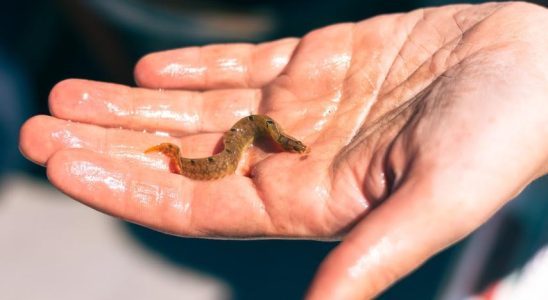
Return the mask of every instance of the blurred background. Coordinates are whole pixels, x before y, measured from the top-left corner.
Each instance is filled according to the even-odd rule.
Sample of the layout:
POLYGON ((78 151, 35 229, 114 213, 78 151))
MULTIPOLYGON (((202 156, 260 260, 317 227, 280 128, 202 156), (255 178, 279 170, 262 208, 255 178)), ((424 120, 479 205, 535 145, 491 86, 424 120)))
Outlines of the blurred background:
MULTIPOLYGON (((21 0, 0 2, 0 136, 4 143, 0 150, 0 299, 116 299, 298 299, 302 297, 318 265, 336 243, 300 241, 216 241, 176 238, 108 217, 71 200, 53 188, 45 178, 45 170, 25 160, 17 150, 19 126, 31 115, 48 114, 47 101, 49 90, 57 82, 67 78, 85 78, 133 85, 132 66, 145 53, 166 49, 219 42, 258 42, 288 36, 300 36, 313 29, 338 22, 362 20, 374 15, 412 10, 418 7, 444 5, 454 1, 406 1, 320 0, 316 1, 252 0, 168 0, 158 1, 136 0, 40 1, 21 0)), ((471 237, 444 251, 384 293, 378 299, 461 299, 469 295, 488 290, 496 280, 517 272, 548 242, 548 181, 546 177, 535 182, 471 237)))

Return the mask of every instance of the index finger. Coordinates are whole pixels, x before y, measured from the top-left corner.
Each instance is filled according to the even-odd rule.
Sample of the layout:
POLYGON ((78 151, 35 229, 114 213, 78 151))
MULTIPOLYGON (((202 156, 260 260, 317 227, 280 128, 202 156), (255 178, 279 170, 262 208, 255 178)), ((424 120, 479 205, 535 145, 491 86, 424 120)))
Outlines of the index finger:
POLYGON ((254 88, 261 87, 274 79, 282 72, 290 58, 299 40, 295 38, 289 38, 260 44, 217 44, 200 47, 190 47, 153 53, 147 55, 140 59, 135 68, 135 79, 138 85, 150 88, 182 89, 197 90, 228 88, 254 88))

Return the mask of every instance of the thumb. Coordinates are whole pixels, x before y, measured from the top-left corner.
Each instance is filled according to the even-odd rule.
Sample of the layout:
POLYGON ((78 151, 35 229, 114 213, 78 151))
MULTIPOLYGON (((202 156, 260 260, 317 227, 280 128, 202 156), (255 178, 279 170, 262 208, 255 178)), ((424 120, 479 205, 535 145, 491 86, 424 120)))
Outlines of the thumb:
POLYGON ((478 213, 453 197, 447 199, 436 197, 440 194, 429 186, 421 185, 407 181, 388 199, 353 228, 340 245, 331 252, 321 265, 308 292, 307 299, 366 299, 374 297, 396 281, 413 270, 434 254, 479 226, 482 220, 486 219, 495 209, 478 213), (469 214, 470 210, 474 215, 469 214))

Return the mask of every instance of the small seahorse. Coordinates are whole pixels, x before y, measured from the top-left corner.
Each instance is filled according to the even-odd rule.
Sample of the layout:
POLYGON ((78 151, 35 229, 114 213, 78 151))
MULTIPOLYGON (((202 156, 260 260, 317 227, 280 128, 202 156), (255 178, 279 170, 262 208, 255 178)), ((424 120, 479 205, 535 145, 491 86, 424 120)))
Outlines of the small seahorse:
POLYGON ((236 168, 244 150, 257 138, 265 136, 270 138, 285 150, 290 152, 303 153, 307 152, 307 146, 298 140, 284 133, 278 123, 271 118, 265 115, 251 115, 241 119, 237 122, 225 133, 223 138, 224 148, 222 152, 206 158, 185 158, 180 156, 180 150, 178 146, 170 143, 164 143, 157 145, 145 150, 145 153, 160 152, 168 156, 171 162, 177 166, 177 173, 193 179, 202 180, 209 180, 218 179, 235 172, 236 168))

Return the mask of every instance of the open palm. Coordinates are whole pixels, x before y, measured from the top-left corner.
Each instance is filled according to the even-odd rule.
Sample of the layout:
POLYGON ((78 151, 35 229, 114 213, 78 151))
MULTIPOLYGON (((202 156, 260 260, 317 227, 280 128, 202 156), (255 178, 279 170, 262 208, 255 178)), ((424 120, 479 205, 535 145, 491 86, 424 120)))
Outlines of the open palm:
POLYGON ((539 39, 548 29, 546 10, 526 4, 489 4, 478 6, 463 5, 421 10, 406 14, 382 16, 354 24, 340 24, 314 31, 300 39, 286 39, 258 45, 238 44, 179 49, 147 55, 136 65, 135 76, 140 88, 74 79, 61 82, 51 91, 50 106, 53 117, 39 116, 30 119, 21 130, 21 150, 27 157, 48 167, 49 180, 66 194, 100 211, 162 231, 185 236, 240 238, 263 237, 284 237, 314 239, 346 239, 323 264, 311 290, 310 297, 373 296, 441 249, 477 227, 532 180, 546 172, 548 140, 546 97, 548 82, 547 38, 539 39), (234 175, 215 181, 195 181, 169 172, 168 160, 161 155, 144 155, 144 150, 163 141, 179 144, 185 157, 205 157, 216 151, 221 136, 237 119, 250 114, 267 114, 280 123, 287 133, 303 141, 312 149, 307 156, 269 150, 269 146, 251 148, 234 175))

